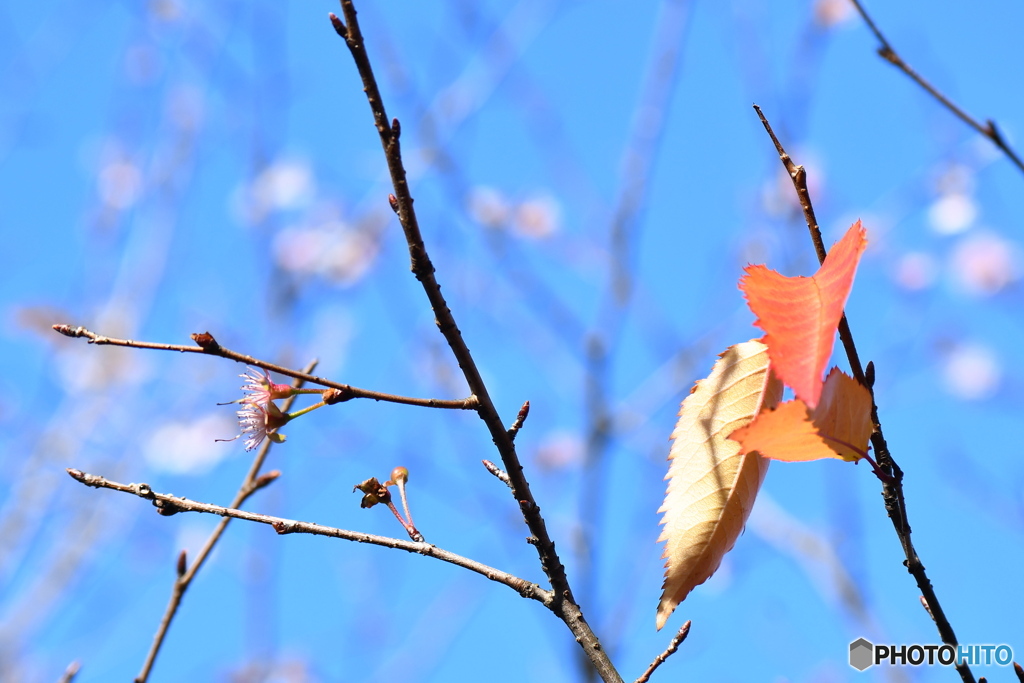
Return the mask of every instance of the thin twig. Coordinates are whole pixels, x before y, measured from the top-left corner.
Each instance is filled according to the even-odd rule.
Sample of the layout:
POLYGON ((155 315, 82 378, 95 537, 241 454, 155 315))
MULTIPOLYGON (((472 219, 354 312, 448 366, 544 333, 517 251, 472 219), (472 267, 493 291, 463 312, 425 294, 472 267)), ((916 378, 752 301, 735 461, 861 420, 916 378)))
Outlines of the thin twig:
MULTIPOLYGON (((809 229, 819 263, 824 262, 827 254, 813 209, 806 180, 806 172, 803 166, 796 165, 785 151, 759 107, 755 103, 754 108, 772 140, 786 169, 792 180, 809 229)), ((858 353, 853 341, 848 322, 844 313, 839 324, 840 337, 848 357, 853 375, 862 385, 868 385, 858 353)))
POLYGON ((679 646, 686 638, 690 630, 691 625, 691 621, 687 620, 682 626, 672 639, 664 652, 657 656, 640 677, 634 683, 646 683, 655 670, 673 654, 675 653, 679 646))
POLYGON ((99 335, 83 327, 56 323, 52 328, 65 336, 76 338, 87 338, 90 344, 119 346, 132 348, 195 353, 217 356, 267 370, 305 382, 335 389, 342 395, 333 399, 332 404, 358 398, 423 407, 465 410, 476 410, 476 397, 452 400, 408 397, 363 389, 340 383, 255 358, 223 347, 208 332, 191 335, 197 346, 174 345, 113 338, 99 335))
POLYGON ((527 399, 522 405, 512 425, 508 431, 509 438, 514 441, 515 438, 518 432, 522 427, 530 411, 530 403, 527 399))
POLYGON ((477 402, 476 411, 487 427, 509 475, 513 495, 533 536, 531 542, 536 548, 542 568, 550 582, 555 598, 549 606, 567 625, 605 681, 622 681, 604 649, 584 618, 574 598, 564 569, 529 486, 511 438, 492 401, 474 360, 434 275, 435 270, 424 245, 406 176, 400 145, 400 127, 398 119, 389 120, 373 71, 358 22, 355 8, 351 0, 340 0, 344 21, 333 14, 329 15, 335 30, 344 40, 356 65, 384 152, 394 191, 388 200, 397 215, 407 241, 412 272, 421 284, 433 310, 438 327, 452 351, 477 402))
MULTIPOLYGON (((907 515, 902 484, 903 473, 890 454, 878 416, 877 406, 872 399, 871 415, 873 426, 871 440, 877 459, 876 469, 888 476, 880 476, 884 504, 904 551, 906 568, 915 579, 944 643, 957 646, 958 642, 954 632, 939 603, 937 596, 911 540, 911 529, 907 515)), ((780 158, 791 178, 802 208, 819 262, 824 262, 827 254, 811 203, 804 167, 795 164, 786 152, 759 107, 753 106, 779 153, 780 158)), ((870 380, 864 374, 847 320, 844 313, 838 328, 854 376, 873 393, 874 374, 873 365, 870 380)), ((975 679, 967 664, 960 662, 956 666, 964 683, 974 683, 975 679)))
POLYGON ((549 607, 555 600, 552 592, 526 580, 424 542, 416 542, 353 531, 311 523, 270 516, 191 500, 153 491, 146 483, 124 484, 108 480, 103 477, 68 468, 69 475, 85 485, 97 488, 106 488, 132 494, 151 501, 161 514, 167 515, 188 512, 204 513, 265 524, 273 527, 278 534, 302 533, 329 537, 406 551, 437 559, 467 569, 511 588, 523 597, 535 600, 549 607))
MULTIPOLYGON (((176 577, 173 585, 170 599, 140 673, 135 679, 135 683, 146 683, 170 625, 179 607, 184 594, 189 587, 196 574, 203 565, 224 532, 231 518, 225 517, 212 532, 189 567, 184 549, 179 556, 176 577)), ((239 508, 252 494, 275 480, 280 473, 276 471, 260 476, 260 471, 264 463, 272 442, 265 440, 254 458, 249 470, 231 504, 230 508, 239 508)), ((298 396, 291 396, 282 403, 282 411, 287 412, 298 396)), ((303 372, 307 374, 313 371, 317 364, 315 360, 307 365, 303 372)), ((297 379, 291 385, 297 389, 302 387, 304 381, 297 379)))
POLYGON ((512 486, 510 479, 507 473, 489 460, 485 459, 481 462, 490 473, 511 488, 512 486))
POLYGON ((996 145, 1020 170, 1024 173, 1024 162, 1009 145, 993 121, 989 119, 984 126, 940 92, 907 64, 894 49, 878 28, 859 0, 852 0, 859 13, 881 45, 877 51, 881 57, 902 71, 962 121, 996 145))

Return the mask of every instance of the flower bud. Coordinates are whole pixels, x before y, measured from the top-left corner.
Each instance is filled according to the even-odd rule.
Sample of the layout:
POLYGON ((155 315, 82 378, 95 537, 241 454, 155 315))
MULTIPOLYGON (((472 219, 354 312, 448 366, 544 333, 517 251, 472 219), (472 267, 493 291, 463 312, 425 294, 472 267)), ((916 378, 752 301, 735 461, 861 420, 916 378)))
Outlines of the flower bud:
POLYGON ((399 466, 393 469, 390 476, 391 481, 398 485, 400 483, 405 484, 408 480, 408 471, 405 467, 399 466))

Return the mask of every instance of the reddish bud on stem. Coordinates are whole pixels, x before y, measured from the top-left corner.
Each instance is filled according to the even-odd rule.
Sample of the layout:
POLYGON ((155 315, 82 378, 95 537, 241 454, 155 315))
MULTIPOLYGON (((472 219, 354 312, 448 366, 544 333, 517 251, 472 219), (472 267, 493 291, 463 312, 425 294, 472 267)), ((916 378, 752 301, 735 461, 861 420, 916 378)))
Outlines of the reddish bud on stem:
POLYGON ((332 25, 338 35, 347 40, 348 36, 348 32, 347 28, 339 17, 332 12, 329 15, 332 25))
POLYGON ((210 352, 214 352, 220 348, 218 343, 212 335, 208 332, 202 333, 195 333, 191 335, 192 340, 205 351, 210 352))

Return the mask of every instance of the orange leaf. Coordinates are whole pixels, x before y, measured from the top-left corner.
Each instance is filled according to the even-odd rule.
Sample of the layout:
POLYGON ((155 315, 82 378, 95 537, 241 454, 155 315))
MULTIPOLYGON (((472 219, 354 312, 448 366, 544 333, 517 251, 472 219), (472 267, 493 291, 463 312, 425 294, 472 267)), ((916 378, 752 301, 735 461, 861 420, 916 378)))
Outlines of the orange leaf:
POLYGON ((740 280, 740 289, 744 291, 749 307, 757 317, 755 324, 767 332, 764 340, 768 347, 773 371, 811 410, 817 406, 822 389, 822 374, 831 355, 837 326, 850 291, 857 266, 866 244, 865 231, 858 220, 832 249, 816 274, 811 277, 786 277, 762 265, 751 265, 745 269, 747 274, 740 280))
POLYGON ((810 411, 802 400, 797 399, 780 404, 776 409, 763 411, 751 423, 732 432, 729 438, 741 444, 741 452, 756 451, 768 458, 792 462, 814 460, 832 457, 854 462, 866 454, 872 429, 871 416, 872 399, 869 391, 851 377, 833 367, 824 385, 820 401, 815 411, 810 411))

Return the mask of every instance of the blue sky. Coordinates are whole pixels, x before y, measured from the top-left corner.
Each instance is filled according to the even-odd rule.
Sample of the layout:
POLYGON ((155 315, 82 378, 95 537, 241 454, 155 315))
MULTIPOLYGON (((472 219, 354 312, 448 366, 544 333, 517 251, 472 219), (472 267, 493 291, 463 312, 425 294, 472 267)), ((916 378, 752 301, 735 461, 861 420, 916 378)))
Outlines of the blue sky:
MULTIPOLYGON (((952 680, 946 669, 875 669, 861 675, 845 664, 848 642, 937 643, 868 467, 838 462, 772 465, 750 523, 716 576, 686 599, 662 634, 653 628, 662 570, 657 538, 668 442, 680 400, 725 347, 760 335, 735 286, 745 264, 762 261, 788 275, 811 274, 817 265, 788 180, 750 104, 759 103, 796 161, 807 166, 819 220, 829 244, 859 217, 870 239, 847 310, 862 358, 875 361, 880 419, 904 480, 914 541, 960 641, 1024 647, 1019 626, 1024 538, 1024 470, 1015 443, 1024 401, 1024 366, 1019 359, 1024 177, 1006 158, 874 53, 876 41, 842 2, 618 3, 541 0, 423 3, 359 3, 361 21, 390 115, 399 117, 418 217, 444 292, 506 422, 528 398, 533 408, 516 444, 586 615, 628 680, 637 677, 686 618, 694 621, 690 638, 652 679, 812 681, 952 680), (587 338, 608 340, 606 399, 614 432, 600 468, 588 473, 587 338), (611 247, 612 219, 641 168, 645 178, 624 251, 611 247), (622 256, 634 288, 624 309, 611 305, 610 271, 622 256), (649 96, 644 86, 659 55, 672 67, 649 96), (593 566, 577 551, 582 532, 596 539, 593 566)), ((0 286, 4 352, 0 416, 8 437, 0 495, 0 658, 0 679, 54 681, 72 659, 83 662, 77 681, 127 680, 138 672, 168 597, 178 552, 194 553, 217 521, 192 514, 161 518, 139 499, 77 485, 62 470, 72 467, 212 503, 229 501, 251 462, 240 442, 215 443, 238 432, 232 408, 244 367, 218 359, 90 346, 52 334, 51 323, 81 324, 103 334, 179 344, 206 329, 231 349, 296 367, 318 357, 319 373, 363 388, 457 399, 468 393, 409 267, 404 241, 389 207, 383 157, 351 58, 326 19, 333 3, 159 2, 48 2, 0 8, 0 221, 8 255, 0 286)), ((479 577, 418 556, 312 537, 277 537, 270 529, 235 522, 185 598, 151 680, 353 680, 581 680, 569 631, 543 608, 479 577)), ((497 455, 474 415, 353 400, 294 421, 266 465, 284 475, 247 504, 250 510, 388 535, 402 535, 386 510, 360 510, 352 484, 408 466, 414 516, 430 542, 535 581, 544 579, 508 491, 478 464, 497 455)), ((918 1, 867 7, 892 44, 911 65, 979 120, 991 119, 1021 149, 1022 8, 1007 2, 946 7, 918 1)), ((974 674, 1005 680, 1010 671, 979 667, 974 674)))

